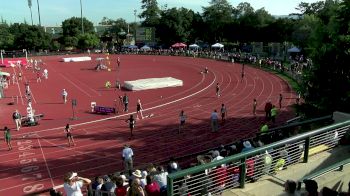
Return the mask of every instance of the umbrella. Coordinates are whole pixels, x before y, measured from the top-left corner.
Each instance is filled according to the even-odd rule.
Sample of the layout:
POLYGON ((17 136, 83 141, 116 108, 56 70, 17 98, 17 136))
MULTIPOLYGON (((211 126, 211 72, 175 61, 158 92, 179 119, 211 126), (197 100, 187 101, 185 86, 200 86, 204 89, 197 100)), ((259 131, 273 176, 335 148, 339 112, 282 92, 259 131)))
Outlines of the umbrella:
POLYGON ((289 49, 286 51, 289 53, 299 53, 300 51, 300 49, 296 47, 293 47, 289 49))
POLYGON ((213 44, 211 47, 214 48, 223 48, 224 46, 225 45, 218 43, 213 44))
POLYGON ((139 49, 143 50, 150 50, 151 49, 148 45, 145 45, 139 49))
POLYGON ((187 47, 187 45, 183 43, 176 43, 174 44, 170 47, 177 48, 182 48, 187 47))
POLYGON ((196 44, 193 44, 189 45, 189 48, 198 48, 200 47, 196 44))

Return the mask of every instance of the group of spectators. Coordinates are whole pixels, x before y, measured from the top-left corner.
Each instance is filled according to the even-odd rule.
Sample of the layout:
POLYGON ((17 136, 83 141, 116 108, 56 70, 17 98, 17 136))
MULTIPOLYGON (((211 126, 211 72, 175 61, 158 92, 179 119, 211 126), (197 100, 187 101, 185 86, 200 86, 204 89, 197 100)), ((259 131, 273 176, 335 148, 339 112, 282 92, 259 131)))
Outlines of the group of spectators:
MULTIPOLYGON (((307 179, 302 182, 305 184, 305 188, 306 194, 304 194, 304 195, 311 196, 320 196, 318 195, 327 196, 349 196, 350 194, 350 181, 348 184, 348 191, 346 192, 339 192, 328 187, 323 187, 319 193, 318 189, 318 185, 316 181, 307 179)), ((291 180, 287 180, 284 185, 285 185, 285 190, 288 196, 296 196, 303 195, 303 194, 299 192, 300 188, 295 181, 291 180)))

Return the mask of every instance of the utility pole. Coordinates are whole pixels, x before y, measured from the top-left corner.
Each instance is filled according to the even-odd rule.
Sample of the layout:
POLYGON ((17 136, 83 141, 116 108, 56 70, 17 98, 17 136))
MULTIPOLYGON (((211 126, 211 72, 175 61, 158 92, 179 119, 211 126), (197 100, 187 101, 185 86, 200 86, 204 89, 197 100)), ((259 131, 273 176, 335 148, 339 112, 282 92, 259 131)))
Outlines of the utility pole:
POLYGON ((84 33, 84 28, 83 21, 83 17, 82 4, 82 0, 80 0, 80 4, 81 18, 81 23, 82 27, 81 25, 82 33, 83 35, 84 33))
POLYGON ((39 22, 39 26, 41 26, 40 10, 39 1, 39 0, 37 0, 37 6, 38 12, 39 22))

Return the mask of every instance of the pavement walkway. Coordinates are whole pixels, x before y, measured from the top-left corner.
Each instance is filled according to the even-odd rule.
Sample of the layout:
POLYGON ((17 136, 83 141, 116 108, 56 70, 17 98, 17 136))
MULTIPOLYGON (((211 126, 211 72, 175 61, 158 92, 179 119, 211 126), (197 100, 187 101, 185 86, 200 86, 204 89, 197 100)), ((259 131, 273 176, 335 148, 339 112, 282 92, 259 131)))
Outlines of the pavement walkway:
MULTIPOLYGON (((287 180, 291 180, 298 181, 307 175, 311 174, 334 164, 338 162, 346 159, 350 157, 350 146, 339 146, 329 151, 320 153, 316 155, 309 157, 309 163, 302 163, 290 166, 285 170, 281 171, 273 176, 266 176, 254 183, 247 183, 243 189, 238 188, 226 191, 223 194, 223 196, 280 196, 287 195, 284 191, 284 184, 287 180)), ((333 171, 315 179, 318 183, 319 191, 325 186, 333 189, 334 190, 348 192, 348 184, 350 181, 350 165, 346 165, 348 166, 344 166, 343 171, 333 171)), ((301 193, 304 191, 302 187, 301 193)))

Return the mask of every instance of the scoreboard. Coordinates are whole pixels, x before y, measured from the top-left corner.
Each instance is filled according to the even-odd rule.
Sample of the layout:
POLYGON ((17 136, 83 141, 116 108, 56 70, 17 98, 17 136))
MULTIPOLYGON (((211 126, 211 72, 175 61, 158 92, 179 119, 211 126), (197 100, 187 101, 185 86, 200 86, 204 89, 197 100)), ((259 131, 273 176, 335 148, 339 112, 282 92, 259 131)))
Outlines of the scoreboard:
POLYGON ((151 27, 144 27, 140 28, 137 28, 136 31, 136 42, 154 42, 155 38, 155 28, 151 27))

